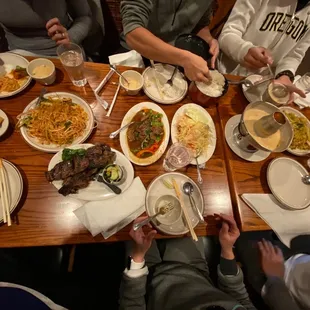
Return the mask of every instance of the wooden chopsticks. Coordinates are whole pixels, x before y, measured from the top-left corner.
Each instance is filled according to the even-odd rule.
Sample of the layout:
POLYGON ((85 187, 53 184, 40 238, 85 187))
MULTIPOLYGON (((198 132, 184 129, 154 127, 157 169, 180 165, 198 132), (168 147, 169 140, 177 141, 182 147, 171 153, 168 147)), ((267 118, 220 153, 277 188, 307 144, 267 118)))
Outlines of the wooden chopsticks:
POLYGON ((196 234, 193 228, 191 221, 189 217, 188 212, 184 204, 184 203, 179 187, 174 178, 172 178, 172 182, 177 196, 180 202, 181 208, 183 211, 184 216, 188 227, 190 231, 191 236, 194 241, 198 241, 197 235, 196 234))
POLYGON ((11 220, 9 206, 8 192, 8 188, 5 177, 5 173, 3 163, 1 157, 0 160, 0 190, 1 200, 3 215, 3 219, 4 223, 8 223, 8 226, 11 226, 11 220))

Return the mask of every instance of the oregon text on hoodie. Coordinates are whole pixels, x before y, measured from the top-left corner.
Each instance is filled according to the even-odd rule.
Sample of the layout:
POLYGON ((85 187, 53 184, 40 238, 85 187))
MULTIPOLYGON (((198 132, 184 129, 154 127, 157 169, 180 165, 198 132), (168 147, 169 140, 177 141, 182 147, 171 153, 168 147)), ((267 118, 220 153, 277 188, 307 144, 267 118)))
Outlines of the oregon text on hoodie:
POLYGON ((222 52, 219 58, 218 64, 219 70, 223 73, 228 73, 245 76, 253 72, 242 66, 243 60, 249 49, 256 46, 260 46, 270 50, 274 60, 273 66, 275 69, 276 74, 285 70, 290 70, 294 75, 310 44, 310 7, 309 3, 302 9, 295 13, 297 5, 297 0, 237 0, 229 18, 225 25, 219 38, 219 42, 222 52))

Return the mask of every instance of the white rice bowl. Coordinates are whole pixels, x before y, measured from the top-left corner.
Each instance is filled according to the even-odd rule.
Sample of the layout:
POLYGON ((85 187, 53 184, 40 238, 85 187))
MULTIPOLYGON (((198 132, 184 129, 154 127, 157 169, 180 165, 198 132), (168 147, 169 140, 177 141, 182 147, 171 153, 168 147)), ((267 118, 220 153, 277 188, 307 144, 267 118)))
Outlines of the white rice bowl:
POLYGON ((216 70, 209 70, 212 79, 208 83, 200 82, 196 82, 197 87, 201 92, 207 96, 212 97, 219 97, 223 94, 225 83, 225 78, 223 74, 216 70))

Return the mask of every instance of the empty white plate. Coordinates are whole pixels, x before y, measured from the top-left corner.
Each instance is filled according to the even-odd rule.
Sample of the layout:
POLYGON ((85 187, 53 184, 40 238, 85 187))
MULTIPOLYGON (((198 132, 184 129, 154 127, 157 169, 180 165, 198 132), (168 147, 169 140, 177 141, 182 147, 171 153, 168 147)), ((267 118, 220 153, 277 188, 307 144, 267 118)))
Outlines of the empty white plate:
POLYGON ((270 190, 277 200, 287 207, 300 210, 305 208, 310 205, 310 185, 307 185, 302 182, 302 177, 308 174, 307 170, 300 164, 296 161, 289 158, 284 157, 280 157, 275 159, 269 164, 267 172, 267 180, 270 190))

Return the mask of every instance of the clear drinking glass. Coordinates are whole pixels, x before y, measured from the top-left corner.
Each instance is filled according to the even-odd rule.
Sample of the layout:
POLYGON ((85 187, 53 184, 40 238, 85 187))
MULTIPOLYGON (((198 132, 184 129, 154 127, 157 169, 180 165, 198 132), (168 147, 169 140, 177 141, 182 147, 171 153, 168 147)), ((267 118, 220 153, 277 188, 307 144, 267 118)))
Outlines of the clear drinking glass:
POLYGON ((84 75, 84 65, 83 50, 77 45, 73 43, 68 43, 70 44, 66 44, 60 45, 57 49, 57 53, 59 57, 64 68, 68 74, 72 82, 75 86, 82 87, 86 85, 87 81, 84 75))
POLYGON ((300 89, 304 91, 305 92, 310 92, 310 72, 309 72, 305 74, 302 77, 296 81, 295 86, 300 89))
POLYGON ((180 143, 174 143, 169 149, 164 160, 163 164, 163 168, 168 172, 174 171, 182 168, 190 164, 194 157, 192 152, 182 144, 180 143))

